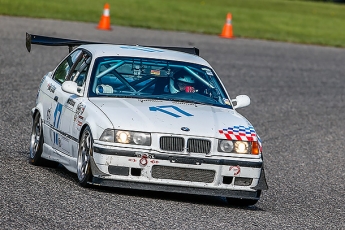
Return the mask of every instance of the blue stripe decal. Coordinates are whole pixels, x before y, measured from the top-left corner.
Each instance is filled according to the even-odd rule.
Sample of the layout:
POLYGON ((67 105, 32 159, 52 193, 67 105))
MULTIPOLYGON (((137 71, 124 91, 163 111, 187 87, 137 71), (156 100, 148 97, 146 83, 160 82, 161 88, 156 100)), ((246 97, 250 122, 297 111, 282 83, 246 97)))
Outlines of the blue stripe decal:
POLYGON ((180 113, 181 114, 185 116, 193 116, 193 115, 175 106, 171 105, 166 105, 168 106, 163 106, 149 107, 149 110, 152 111, 157 111, 162 112, 166 114, 177 118, 181 117, 180 113), (169 108, 171 108, 180 114, 175 113, 171 112, 167 110, 165 110, 169 108))
MULTIPOLYGON (((54 128, 58 129, 60 124, 60 119, 62 111, 63 106, 61 105, 63 104, 58 103, 57 104, 54 114, 54 128)), ((58 133, 54 132, 54 144, 58 145, 58 133)))

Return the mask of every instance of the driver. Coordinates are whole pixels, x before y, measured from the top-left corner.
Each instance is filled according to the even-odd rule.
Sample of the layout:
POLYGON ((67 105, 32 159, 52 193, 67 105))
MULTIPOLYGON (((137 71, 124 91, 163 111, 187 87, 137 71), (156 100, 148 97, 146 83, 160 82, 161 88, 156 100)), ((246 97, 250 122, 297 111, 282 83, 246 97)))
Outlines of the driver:
POLYGON ((173 93, 184 92, 188 93, 192 93, 196 92, 195 87, 194 89, 195 82, 194 78, 190 76, 185 75, 185 76, 178 77, 177 79, 170 79, 170 92, 173 93))

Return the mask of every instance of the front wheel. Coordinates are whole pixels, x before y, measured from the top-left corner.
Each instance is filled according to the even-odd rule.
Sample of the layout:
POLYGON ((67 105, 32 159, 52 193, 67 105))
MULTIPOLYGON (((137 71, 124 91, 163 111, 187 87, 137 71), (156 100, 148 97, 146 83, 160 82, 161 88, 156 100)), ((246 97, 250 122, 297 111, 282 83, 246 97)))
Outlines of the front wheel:
POLYGON ((81 138, 79 142, 78 156, 77 163, 77 173, 79 184, 83 187, 87 187, 88 183, 92 177, 92 175, 90 163, 90 159, 92 155, 93 149, 93 140, 90 128, 86 127, 83 132, 81 138))

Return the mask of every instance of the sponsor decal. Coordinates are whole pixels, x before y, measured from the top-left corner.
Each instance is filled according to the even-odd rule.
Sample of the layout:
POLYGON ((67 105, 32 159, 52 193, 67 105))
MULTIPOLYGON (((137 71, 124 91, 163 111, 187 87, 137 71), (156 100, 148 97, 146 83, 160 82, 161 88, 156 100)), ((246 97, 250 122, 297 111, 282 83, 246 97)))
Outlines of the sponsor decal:
POLYGON ((79 117, 78 116, 83 114, 85 110, 86 106, 87 105, 84 105, 81 101, 77 106, 76 110, 76 114, 74 116, 74 121, 77 121, 75 120, 79 117))
POLYGON ((51 108, 52 110, 51 106, 47 111, 47 116, 46 117, 47 121, 49 121, 51 117, 51 108))
POLYGON ((72 98, 68 98, 67 103, 69 105, 73 107, 74 107, 75 103, 75 102, 72 98))
POLYGON ((84 113, 86 106, 87 105, 84 105, 81 101, 77 106, 75 115, 74 116, 74 121, 75 127, 79 132, 81 129, 82 124, 83 126, 84 120, 84 116, 81 115, 84 113))
POLYGON ((154 112, 158 111, 174 117, 177 118, 181 117, 182 116, 193 116, 193 115, 183 110, 176 106, 170 105, 166 105, 168 106, 155 106, 149 107, 149 110, 154 112), (171 112, 171 110, 174 110, 174 112, 171 112))
POLYGON ((156 164, 160 162, 156 160, 151 160, 149 161, 153 164, 156 164))
POLYGON ((241 171, 241 170, 240 166, 236 165, 238 166, 231 166, 229 167, 229 171, 233 171, 234 175, 235 176, 239 175, 241 171))
POLYGON ((234 127, 229 127, 225 129, 219 130, 219 133, 224 135, 228 140, 232 140, 251 141, 257 141, 258 139, 255 131, 253 127, 253 126, 246 127, 242 126, 232 126, 234 127))
POLYGON ((82 126, 84 119, 84 117, 82 116, 78 116, 77 120, 76 121, 77 126, 82 126))
POLYGON ((147 157, 151 159, 154 159, 156 157, 152 154, 143 154, 138 152, 134 154, 136 155, 135 156, 139 158, 140 158, 145 155, 147 157))
POLYGON ((47 86, 48 91, 51 91, 49 92, 54 93, 56 89, 56 85, 55 87, 52 83, 49 83, 47 86))

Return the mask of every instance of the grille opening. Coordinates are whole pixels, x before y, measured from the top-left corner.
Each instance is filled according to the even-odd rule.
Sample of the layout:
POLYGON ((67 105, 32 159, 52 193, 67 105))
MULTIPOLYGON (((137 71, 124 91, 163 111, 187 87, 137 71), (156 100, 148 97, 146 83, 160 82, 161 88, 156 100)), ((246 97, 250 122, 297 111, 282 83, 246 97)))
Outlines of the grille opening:
POLYGON ((131 175, 134 176, 141 176, 141 169, 139 168, 131 168, 131 175))
POLYGON ((223 184, 231 184, 233 179, 233 177, 224 176, 223 179, 223 184))
POLYGON ((184 144, 184 139, 181 137, 174 137, 168 136, 164 136, 160 138, 160 147, 162 150, 178 152, 183 152, 185 143, 184 144))
POLYGON ((184 181, 197 182, 212 183, 214 180, 215 175, 215 171, 211 170, 198 169, 184 168, 172 167, 166 166, 154 165, 152 168, 152 177, 158 179, 162 179, 175 180, 184 181))
POLYGON ((234 184, 238 186, 250 186, 252 183, 253 179, 251 178, 246 178, 236 177, 235 180, 234 184))
POLYGON ((209 140, 197 139, 188 139, 187 146, 188 152, 197 153, 203 153, 207 154, 210 153, 211 146, 211 142, 209 140))
POLYGON ((116 166, 109 166, 108 168, 108 172, 113 175, 128 176, 129 174, 129 169, 128 167, 116 166))

